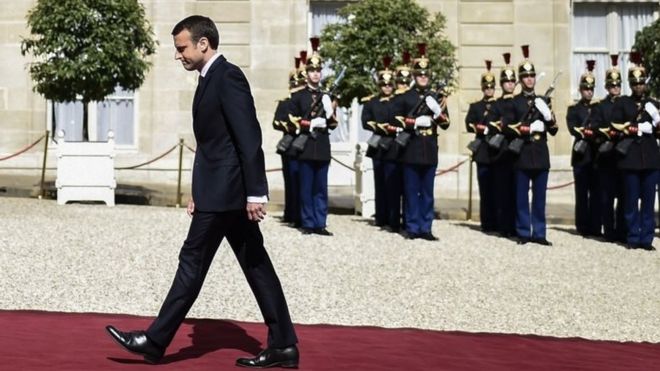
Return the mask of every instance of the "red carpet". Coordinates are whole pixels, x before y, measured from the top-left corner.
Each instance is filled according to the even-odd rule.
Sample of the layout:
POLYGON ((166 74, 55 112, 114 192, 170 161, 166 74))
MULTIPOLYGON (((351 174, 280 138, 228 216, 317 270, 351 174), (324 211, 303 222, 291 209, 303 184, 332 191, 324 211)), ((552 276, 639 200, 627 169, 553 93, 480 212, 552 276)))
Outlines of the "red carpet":
MULTIPOLYGON (((421 370, 658 370, 660 366, 660 344, 613 342, 497 334, 428 331, 412 329, 387 329, 371 327, 352 327, 321 325, 296 325, 301 344, 301 370, 339 370, 343 371, 384 370, 410 371, 421 370)), ((104 329, 105 325, 112 324, 124 330, 145 328, 150 322, 149 318, 120 315, 55 313, 31 311, 0 311, 0 370, 129 370, 140 369, 163 370, 218 370, 235 369, 233 365, 237 357, 255 354, 261 349, 265 333, 264 325, 220 320, 188 320, 179 331, 160 366, 152 366, 144 363, 140 358, 125 352, 109 338, 104 329)))

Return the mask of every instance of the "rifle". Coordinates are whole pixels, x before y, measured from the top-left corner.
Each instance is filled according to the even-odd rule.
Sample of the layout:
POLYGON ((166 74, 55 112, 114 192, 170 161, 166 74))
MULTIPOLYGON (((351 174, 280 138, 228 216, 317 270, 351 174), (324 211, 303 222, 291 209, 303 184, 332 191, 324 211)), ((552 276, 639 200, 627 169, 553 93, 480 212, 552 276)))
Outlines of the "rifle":
MULTIPOLYGON (((587 139, 582 138, 575 142, 573 149, 576 153, 580 155, 584 155, 587 150, 589 146, 588 141, 587 139)), ((591 117, 591 115, 592 109, 590 108, 588 113, 585 117, 581 125, 582 129, 584 130, 591 117)))
MULTIPOLYGON (((426 104, 426 98, 430 96, 437 100, 438 96, 444 96, 444 92, 439 94, 433 91, 433 89, 429 87, 425 92, 421 99, 409 112, 405 117, 418 117, 427 113, 429 109, 426 104)), ((409 131, 403 130, 396 136, 395 141, 398 145, 402 148, 406 147, 410 140, 412 135, 409 131)), ((439 82, 437 86, 438 91, 443 92, 446 85, 446 82, 439 82)), ((444 110, 444 102, 441 106, 441 110, 444 110)), ((430 82, 429 85, 433 85, 430 82)))
MULTIPOLYGON (((520 154, 520 153, 525 142, 529 141, 529 138, 521 139, 523 138, 515 138, 510 142, 508 149, 516 155, 520 154)), ((532 104, 526 113, 520 123, 524 126, 528 126, 534 117, 537 113, 537 110, 535 104, 532 104)), ((542 97, 545 101, 549 101, 550 97, 554 91, 556 82, 558 78, 562 73, 560 70, 555 76, 551 84, 542 97)))
MULTIPOLYGON (((322 95, 327 94, 331 96, 334 96, 339 85, 344 76, 346 69, 344 66, 333 82, 331 89, 327 92, 322 92, 316 101, 314 101, 303 117, 307 120, 311 120, 311 119, 326 114, 322 102, 322 95)), ((291 144, 298 153, 303 151, 310 136, 315 140, 317 136, 316 132, 312 131, 310 132, 302 132, 291 144)))

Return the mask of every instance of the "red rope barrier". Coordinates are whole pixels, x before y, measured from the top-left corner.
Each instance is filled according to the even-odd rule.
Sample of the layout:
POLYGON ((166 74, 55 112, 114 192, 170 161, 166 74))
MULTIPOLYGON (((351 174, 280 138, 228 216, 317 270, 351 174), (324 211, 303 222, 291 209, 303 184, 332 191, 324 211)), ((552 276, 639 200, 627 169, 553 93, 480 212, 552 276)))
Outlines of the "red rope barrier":
POLYGON ((143 163, 137 165, 125 167, 115 167, 116 170, 124 170, 135 169, 144 166, 148 165, 164 157, 173 151, 178 147, 178 143, 170 149, 164 153, 157 157, 153 159, 143 163))
POLYGON ((549 186, 548 185, 547 190, 551 190, 563 188, 571 185, 574 184, 574 181, 571 181, 566 183, 554 186, 549 186))
POLYGON ((439 176, 449 172, 453 172, 454 171, 462 165, 469 160, 469 159, 470 158, 466 159, 449 168, 442 170, 437 171, 436 174, 437 175, 439 176))
POLYGON ((2 161, 10 159, 19 155, 27 151, 37 145, 41 140, 45 138, 46 135, 42 135, 41 137, 31 144, 27 146, 15 153, 7 156, 5 157, 0 158, 0 161, 2 161))

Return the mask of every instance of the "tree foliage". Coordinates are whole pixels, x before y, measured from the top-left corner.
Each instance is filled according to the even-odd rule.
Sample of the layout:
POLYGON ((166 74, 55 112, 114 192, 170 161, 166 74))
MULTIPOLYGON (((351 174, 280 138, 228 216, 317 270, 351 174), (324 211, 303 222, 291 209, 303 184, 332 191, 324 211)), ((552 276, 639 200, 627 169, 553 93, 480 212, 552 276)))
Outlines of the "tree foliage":
POLYGON ((23 55, 30 54, 34 55, 34 62, 28 67, 35 85, 33 90, 56 102, 71 102, 81 99, 84 107, 83 138, 87 141, 87 102, 100 101, 114 92, 117 85, 126 90, 135 90, 141 85, 150 66, 149 56, 156 52, 156 44, 151 26, 146 19, 144 7, 135 0, 39 0, 33 9, 27 14, 27 22, 30 29, 30 36, 22 40, 21 51, 23 55))
POLYGON ((455 46, 451 44, 444 33, 446 18, 440 13, 432 15, 413 0, 364 0, 339 9, 339 14, 345 22, 329 25, 322 31, 320 53, 333 70, 338 71, 346 66, 346 74, 339 87, 342 105, 347 105, 353 98, 366 96, 376 91, 376 85, 373 78, 374 73, 382 68, 382 58, 386 55, 393 57, 392 69, 401 62, 402 52, 407 49, 415 59, 417 52, 416 43, 427 42, 427 56, 430 60, 435 80, 446 82, 449 86, 453 83, 456 70, 455 46))
POLYGON ((641 52, 643 64, 650 77, 649 88, 651 95, 656 97, 660 97, 660 19, 654 22, 650 25, 637 32, 635 38, 635 44, 633 48, 641 52))

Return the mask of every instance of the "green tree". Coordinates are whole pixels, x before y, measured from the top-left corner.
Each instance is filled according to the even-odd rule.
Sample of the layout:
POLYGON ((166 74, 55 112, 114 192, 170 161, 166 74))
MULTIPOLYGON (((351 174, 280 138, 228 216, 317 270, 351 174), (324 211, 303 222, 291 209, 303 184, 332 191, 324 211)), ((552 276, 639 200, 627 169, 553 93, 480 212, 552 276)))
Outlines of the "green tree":
POLYGON ((455 49, 444 33, 446 18, 440 13, 432 15, 413 0, 364 0, 339 9, 339 14, 345 22, 328 25, 323 31, 321 37, 321 54, 336 72, 346 67, 346 75, 338 87, 341 94, 340 103, 345 106, 355 97, 362 97, 377 91, 373 76, 374 72, 382 69, 382 58, 386 55, 393 57, 392 69, 401 62, 402 52, 407 49, 415 59, 417 55, 416 43, 427 42, 427 56, 430 60, 435 80, 452 85, 457 67, 454 53, 455 49))
POLYGON ((35 84, 34 90, 46 98, 56 102, 72 102, 80 99, 83 104, 83 140, 88 140, 88 120, 87 103, 94 101, 101 101, 119 86, 126 90, 135 90, 141 85, 151 64, 147 57, 155 53, 156 47, 152 29, 145 17, 144 7, 135 0, 39 0, 33 9, 27 14, 27 22, 30 29, 30 36, 22 40, 21 49, 22 55, 31 54, 35 57, 28 69, 35 84))
POLYGON ((651 95, 656 97, 660 97, 660 20, 657 20, 650 25, 637 32, 635 38, 635 43, 633 48, 641 52, 643 64, 651 78, 650 80, 649 87, 651 95))

